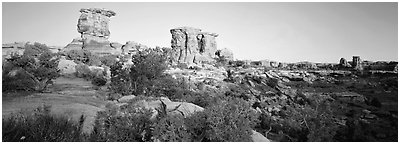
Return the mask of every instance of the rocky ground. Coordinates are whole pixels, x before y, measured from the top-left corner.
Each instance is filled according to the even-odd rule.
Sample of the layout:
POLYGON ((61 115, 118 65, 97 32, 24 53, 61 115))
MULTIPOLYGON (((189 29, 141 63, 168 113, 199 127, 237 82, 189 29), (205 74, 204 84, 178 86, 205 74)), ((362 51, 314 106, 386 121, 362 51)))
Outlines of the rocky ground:
MULTIPOLYGON (((250 102, 256 110, 262 113, 271 113, 278 112, 285 107, 286 103, 299 98, 299 95, 309 99, 313 95, 323 96, 341 103, 346 107, 346 111, 350 111, 355 114, 351 119, 356 119, 364 122, 369 125, 375 135, 374 139, 380 141, 397 141, 397 125, 398 105, 397 98, 398 92, 397 77, 397 73, 390 71, 371 72, 366 71, 362 72, 343 70, 293 70, 269 68, 253 66, 247 67, 239 67, 231 66, 218 68, 206 65, 200 67, 194 67, 187 69, 181 69, 177 68, 166 71, 175 77, 182 77, 189 83, 191 83, 190 88, 199 91, 207 89, 222 93, 230 92, 235 93, 241 93, 243 98, 250 102)), ((342 121, 345 126, 350 117, 343 113, 342 119, 337 121, 342 121)), ((266 137, 273 139, 273 133, 266 137)), ((264 128, 260 132, 267 132, 264 128)))
MULTIPOLYGON (((398 92, 397 81, 397 73, 387 72, 370 73, 366 72, 362 73, 355 71, 325 70, 292 70, 274 69, 262 67, 236 67, 232 66, 222 67, 217 67, 209 65, 197 65, 186 68, 169 68, 166 72, 174 77, 183 79, 189 84, 189 88, 193 91, 213 91, 216 93, 225 93, 229 91, 243 94, 243 98, 251 103, 255 111, 266 113, 271 113, 278 112, 285 106, 285 102, 295 99, 301 94, 306 97, 313 95, 326 96, 333 100, 342 102, 350 109, 356 113, 356 119, 360 119, 366 123, 374 125, 376 130, 376 139, 383 141, 391 141, 397 139, 397 132, 395 136, 394 134, 397 130, 397 96, 398 92), (259 106, 266 103, 268 106, 259 106)), ((46 93, 31 93, 27 92, 13 93, 3 93, 2 112, 3 117, 7 117, 9 114, 22 111, 26 112, 34 109, 44 104, 51 105, 52 113, 65 116, 75 120, 79 119, 80 115, 85 115, 84 131, 89 133, 92 129, 93 123, 97 112, 105 109, 107 104, 114 104, 121 107, 127 104, 130 99, 134 99, 136 96, 127 96, 123 97, 118 100, 110 101, 106 100, 107 90, 105 87, 99 87, 93 86, 90 82, 80 78, 59 77, 52 86, 51 85, 46 93)), ((196 111, 202 111, 203 108, 191 103, 179 102, 174 102, 166 98, 163 98, 150 101, 144 101, 136 103, 154 111, 159 106, 161 101, 167 104, 167 109, 171 110, 170 113, 189 115, 196 111), (178 105, 183 105, 178 109, 174 109, 178 105)), ((267 134, 265 129, 260 129, 252 136, 259 137, 257 141, 267 141, 274 140, 274 132, 267 134)), ((344 123, 349 117, 343 116, 344 123)))

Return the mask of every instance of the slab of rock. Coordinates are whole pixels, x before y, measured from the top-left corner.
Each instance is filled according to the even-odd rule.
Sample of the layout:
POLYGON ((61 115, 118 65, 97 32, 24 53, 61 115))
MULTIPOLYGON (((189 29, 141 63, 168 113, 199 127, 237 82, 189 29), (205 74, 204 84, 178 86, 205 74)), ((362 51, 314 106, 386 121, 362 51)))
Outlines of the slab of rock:
POLYGON ((252 130, 252 134, 251 137, 254 143, 255 142, 272 142, 264 136, 260 133, 259 133, 256 131, 252 130))
POLYGON ((174 114, 172 115, 179 114, 185 117, 188 116, 197 111, 202 111, 205 109, 201 107, 191 103, 183 102, 173 102, 171 101, 167 98, 160 98, 157 100, 142 100, 134 103, 137 107, 141 107, 152 110, 154 112, 152 117, 150 118, 153 119, 158 115, 156 114, 158 114, 156 110, 157 108, 161 107, 162 103, 164 103, 168 112, 168 114, 174 114))
POLYGON ((128 96, 124 96, 118 99, 118 102, 123 103, 129 102, 130 100, 135 98, 137 96, 133 95, 126 95, 128 96))

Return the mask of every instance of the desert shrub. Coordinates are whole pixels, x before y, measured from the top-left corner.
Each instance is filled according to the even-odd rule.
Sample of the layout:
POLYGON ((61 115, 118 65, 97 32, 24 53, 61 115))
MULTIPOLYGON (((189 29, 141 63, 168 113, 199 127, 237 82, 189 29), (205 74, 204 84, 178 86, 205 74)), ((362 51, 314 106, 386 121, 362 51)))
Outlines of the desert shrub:
POLYGON ((90 69, 88 65, 82 63, 75 66, 76 73, 75 73, 77 77, 82 78, 91 79, 93 76, 90 69))
POLYGON ((215 95, 209 92, 205 91, 201 91, 199 92, 192 92, 188 93, 185 97, 181 98, 186 101, 197 105, 201 107, 206 108, 210 106, 218 101, 222 100, 221 99, 219 95, 215 95))
POLYGON ((122 95, 128 95, 133 93, 132 84, 130 77, 130 73, 129 69, 123 68, 123 63, 118 62, 110 67, 111 75, 111 82, 108 88, 114 93, 122 95))
POLYGON ((228 98, 227 100, 219 102, 207 108, 202 112, 198 112, 194 114, 185 121, 189 131, 192 135, 192 139, 198 141, 207 141, 220 142, 227 141, 231 142, 244 141, 252 141, 251 136, 252 132, 252 128, 256 126, 258 122, 258 117, 256 113, 250 109, 250 105, 245 101, 241 99, 235 98, 228 98))
POLYGON ((151 137, 153 132, 151 131, 153 123, 150 119, 151 111, 142 109, 130 107, 120 110, 116 107, 108 106, 107 110, 98 112, 95 122, 94 129, 89 139, 90 141, 111 142, 120 142, 124 141, 135 142, 141 142, 152 141, 151 137))
POLYGON ((340 108, 340 104, 334 101, 328 97, 317 95, 312 95, 311 97, 307 97, 303 95, 295 96, 295 100, 289 103, 282 108, 279 113, 273 114, 275 113, 269 114, 264 113, 260 118, 261 122, 260 124, 263 129, 270 127, 273 132, 279 134, 281 138, 278 138, 278 141, 335 141, 334 138, 338 130, 339 126, 337 122, 336 116, 340 115, 341 111, 346 111, 340 108))
POLYGON ((150 50, 151 51, 147 51, 143 52, 139 51, 139 54, 135 55, 132 56, 132 60, 133 64, 130 68, 130 78, 132 81, 133 88, 136 95, 143 94, 152 90, 150 90, 154 85, 153 81, 154 81, 165 76, 163 73, 167 68, 164 57, 158 53, 150 50))
POLYGON ((33 86, 34 84, 34 82, 30 79, 29 75, 26 74, 20 71, 23 70, 17 66, 13 65, 13 64, 6 61, 5 60, 3 64, 2 79, 2 90, 5 91, 25 90, 31 90, 33 89, 29 86, 33 86))
POLYGON ((97 76, 93 78, 91 82, 93 85, 98 86, 103 86, 107 83, 107 79, 105 77, 99 76, 97 76))
POLYGON ((82 115, 79 124, 71 121, 64 117, 58 117, 50 115, 48 106, 39 107, 33 114, 27 114, 19 113, 11 115, 9 118, 3 119, 2 126, 2 135, 3 142, 61 142, 84 141, 85 135, 82 134, 83 117, 82 115))
POLYGON ((86 64, 90 66, 101 66, 102 64, 102 62, 100 56, 97 55, 93 53, 89 53, 88 56, 88 62, 86 64))
POLYGON ((142 51, 138 51, 138 54, 132 56, 132 60, 133 64, 129 69, 124 69, 122 63, 115 64, 111 68, 111 83, 110 88, 113 92, 118 93, 125 95, 129 94, 142 95, 140 94, 150 95, 158 91, 156 90, 165 90, 166 88, 159 87, 168 85, 165 81, 170 81, 167 75, 163 73, 166 70, 167 66, 165 62, 165 58, 158 52, 150 49, 142 51))
MULTIPOLYGON (((22 81, 31 81, 24 84, 27 90, 28 89, 41 92, 45 90, 48 85, 52 83, 52 80, 60 76, 59 72, 58 65, 59 58, 54 54, 49 51, 42 50, 38 52, 45 51, 44 53, 37 53, 37 51, 28 51, 22 55, 12 55, 11 58, 7 59, 7 62, 13 65, 16 71, 15 72, 19 73, 26 76, 16 77, 12 76, 4 79, 12 79, 16 80, 21 79, 25 79, 22 81)), ((33 47, 35 46, 25 45, 28 47, 33 47)), ((10 69, 5 71, 11 71, 10 69)))
POLYGON ((68 60, 72 60, 76 63, 88 63, 89 61, 89 57, 91 54, 91 52, 86 50, 71 50, 67 52, 66 53, 66 59, 68 60))
POLYGON ((166 116, 159 119, 155 124, 153 133, 155 138, 156 139, 163 142, 186 142, 191 141, 191 136, 186 127, 183 116, 179 115, 166 115, 166 116))
POLYGON ((25 50, 24 51, 23 55, 26 56, 30 56, 37 57, 41 55, 43 53, 51 53, 51 52, 48 47, 44 44, 43 44, 36 42, 32 45, 27 43, 24 47, 25 50))
POLYGON ((109 67, 110 67, 117 63, 118 62, 117 60, 117 56, 113 55, 105 55, 107 56, 100 57, 100 59, 101 63, 109 67))

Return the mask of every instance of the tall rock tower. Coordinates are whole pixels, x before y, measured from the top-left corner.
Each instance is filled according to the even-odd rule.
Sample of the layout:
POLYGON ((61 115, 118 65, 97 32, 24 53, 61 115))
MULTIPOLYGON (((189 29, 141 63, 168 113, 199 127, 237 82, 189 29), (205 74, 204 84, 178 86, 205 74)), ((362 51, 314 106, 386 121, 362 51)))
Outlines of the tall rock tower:
POLYGON ((355 70, 363 70, 363 68, 361 64, 361 61, 360 56, 353 56, 353 58, 352 65, 355 70))
POLYGON ((201 29, 189 27, 178 27, 180 28, 171 29, 170 31, 172 35, 171 46, 175 52, 177 56, 175 60, 179 63, 187 63, 187 64, 207 62, 212 62, 216 56, 217 48, 216 40, 215 39, 218 35, 218 34, 206 32, 201 32, 201 29))
POLYGON ((86 49, 92 52, 97 53, 109 53, 113 52, 113 48, 110 45, 108 39, 110 35, 109 26, 110 18, 117 14, 113 11, 102 8, 84 8, 80 10, 81 15, 78 20, 77 31, 81 34, 81 38, 75 38, 70 44, 66 46, 66 50, 79 49, 86 49))

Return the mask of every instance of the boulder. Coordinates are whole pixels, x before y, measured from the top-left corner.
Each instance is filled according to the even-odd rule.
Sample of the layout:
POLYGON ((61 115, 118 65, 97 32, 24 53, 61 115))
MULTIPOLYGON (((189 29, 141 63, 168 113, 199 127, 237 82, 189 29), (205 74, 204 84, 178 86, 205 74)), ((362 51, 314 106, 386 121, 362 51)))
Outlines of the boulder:
POLYGON ((228 61, 232 61, 234 60, 233 53, 230 49, 226 48, 223 49, 219 50, 216 52, 216 54, 217 56, 222 59, 222 58, 228 60, 228 61))
POLYGON ((345 67, 343 68, 351 67, 351 66, 347 61, 345 58, 341 58, 339 64, 340 67, 345 67))
POLYGON ((275 61, 271 61, 270 64, 271 67, 276 68, 279 66, 279 63, 275 61))
POLYGON ((149 48, 146 45, 140 44, 136 42, 132 41, 127 41, 129 42, 125 42, 127 43, 121 47, 122 49, 122 53, 125 54, 134 54, 138 52, 136 51, 139 51, 144 50, 149 48))
POLYGON ((58 69, 60 69, 60 73, 63 75, 65 75, 72 74, 76 72, 76 69, 75 68, 77 64, 73 61, 71 60, 67 60, 64 58, 65 59, 60 59, 58 66, 58 69))

